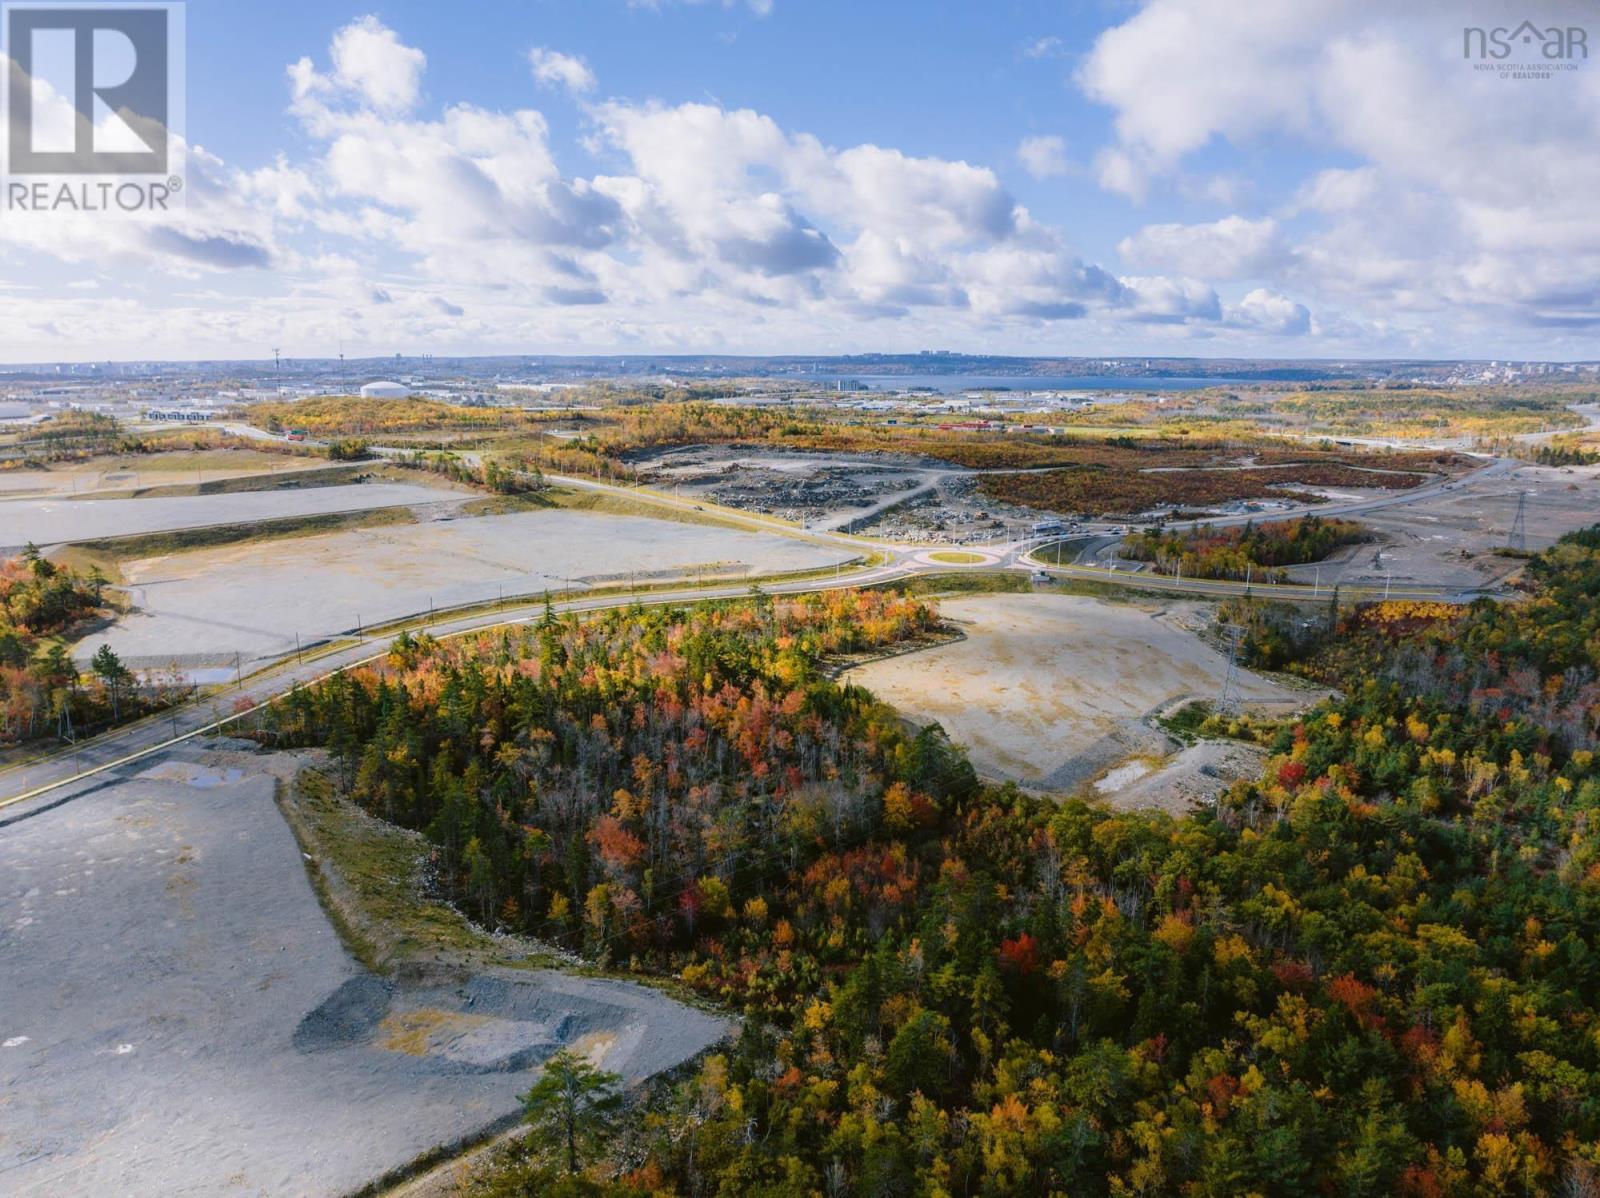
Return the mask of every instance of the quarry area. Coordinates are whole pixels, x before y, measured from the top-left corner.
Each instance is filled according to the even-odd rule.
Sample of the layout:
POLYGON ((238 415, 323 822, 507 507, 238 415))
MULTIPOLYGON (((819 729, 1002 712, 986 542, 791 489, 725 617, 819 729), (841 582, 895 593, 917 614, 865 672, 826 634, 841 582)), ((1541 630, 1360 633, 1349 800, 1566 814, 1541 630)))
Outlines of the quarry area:
MULTIPOLYGON (((1133 605, 1071 595, 1003 594, 942 599, 941 612, 965 633, 964 640, 859 666, 848 676, 918 724, 939 723, 953 740, 966 748, 980 775, 1040 790, 1070 792, 1098 782, 1096 792, 1116 805, 1164 805, 1179 811, 1215 793, 1216 785, 1253 772, 1254 752, 1201 745, 1184 751, 1156 722, 1159 716, 1191 700, 1217 700, 1227 673, 1227 657, 1196 633, 1199 604, 1133 605)), ((1322 694, 1239 670, 1236 687, 1244 708, 1282 716, 1311 705, 1322 694)))
POLYGON ((976 472, 908 454, 862 454, 764 450, 728 445, 697 445, 635 455, 629 460, 655 484, 685 498, 704 498, 715 503, 790 520, 812 529, 845 530, 890 540, 910 540, 933 544, 958 544, 1004 539, 1022 532, 1043 513, 996 501, 977 492, 976 472))
POLYGON ((512 1121, 543 1060, 567 1046, 633 1083, 694 1056, 728 1032, 729 1024, 634 984, 471 960, 434 943, 374 973, 349 953, 317 900, 308 869, 329 885, 330 861, 302 854, 276 800, 303 763, 300 758, 223 749, 176 749, 163 759, 2 813, 0 826, 0 1121, 0 1186, 7 1194, 332 1195, 350 1193, 438 1148, 459 1144, 512 1121))

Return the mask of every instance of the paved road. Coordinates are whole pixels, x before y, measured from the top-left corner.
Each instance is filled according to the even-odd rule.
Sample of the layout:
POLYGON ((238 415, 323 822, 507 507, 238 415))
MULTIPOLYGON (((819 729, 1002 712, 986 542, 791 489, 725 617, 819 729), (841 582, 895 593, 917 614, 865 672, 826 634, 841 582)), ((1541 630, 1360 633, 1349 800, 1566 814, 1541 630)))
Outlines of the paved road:
MULTIPOLYGON (((377 639, 290 658, 233 685, 221 688, 170 711, 84 741, 69 750, 0 771, 0 810, 86 777, 115 773, 118 769, 195 736, 209 733, 242 710, 249 710, 298 685, 304 685, 349 667, 379 659, 399 627, 377 639)), ((751 588, 746 584, 699 588, 689 588, 637 597, 625 594, 569 600, 551 605, 559 612, 589 612, 639 603, 649 606, 746 596, 751 588)), ((522 607, 430 621, 426 617, 405 623, 406 630, 442 637, 532 622, 543 616, 543 600, 522 607)), ((863 568, 835 579, 779 582, 763 585, 768 593, 793 594, 851 587, 896 580, 917 572, 909 567, 893 565, 863 568)))
MULTIPOLYGON (((87 740, 69 750, 0 771, 0 810, 42 796, 68 783, 99 776, 115 777, 120 769, 188 738, 209 733, 240 710, 249 710, 292 688, 381 656, 388 639, 400 631, 393 626, 380 642, 366 641, 279 664, 168 712, 87 740)), ((807 530, 777 519, 706 504, 641 487, 627 487, 572 476, 546 476, 560 485, 609 493, 631 500, 679 510, 701 511, 742 527, 875 553, 877 562, 828 579, 805 579, 766 585, 768 592, 794 594, 887 582, 922 574, 955 573, 974 568, 915 560, 930 546, 879 542, 832 531, 807 530)), ((1055 577, 1207 597, 1252 595, 1321 602, 1329 592, 1326 588, 1170 578, 1079 564, 1052 565, 1031 559, 1032 550, 1060 538, 1030 538, 986 547, 1006 570, 1041 570, 1055 577)), ((445 636, 537 620, 543 612, 543 600, 524 607, 403 622, 407 630, 445 636)), ((586 612, 640 603, 659 605, 747 595, 748 584, 663 591, 642 599, 623 594, 569 600, 554 605, 559 612, 586 612)), ((1351 514, 1415 501, 1462 486, 1465 476, 1394 495, 1311 509, 1323 514, 1351 514)), ((1344 598, 1423 598, 1462 603, 1474 594, 1407 585, 1390 588, 1342 588, 1344 598)), ((1490 477, 1517 464, 1493 459, 1475 478, 1490 477)), ((1217 525, 1242 524, 1256 516, 1215 517, 1199 523, 1217 525)), ((1114 544, 1117 538, 1101 531, 1098 542, 1114 544)), ((256 437, 277 439, 254 429, 256 437)), ((1282 519, 1298 512, 1273 514, 1282 519)))

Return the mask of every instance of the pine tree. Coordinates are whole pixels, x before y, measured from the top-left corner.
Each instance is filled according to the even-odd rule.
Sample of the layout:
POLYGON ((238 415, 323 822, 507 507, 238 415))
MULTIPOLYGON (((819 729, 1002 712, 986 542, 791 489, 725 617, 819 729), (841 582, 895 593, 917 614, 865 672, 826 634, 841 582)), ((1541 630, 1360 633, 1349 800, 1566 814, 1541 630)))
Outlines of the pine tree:
POLYGON ((523 1098, 525 1120, 530 1126, 536 1143, 545 1147, 558 1146, 564 1157, 566 1170, 570 1175, 579 1171, 581 1161, 615 1132, 625 1100, 619 1089, 620 1075, 599 1069, 571 1050, 561 1050, 547 1061, 540 1079, 523 1098))

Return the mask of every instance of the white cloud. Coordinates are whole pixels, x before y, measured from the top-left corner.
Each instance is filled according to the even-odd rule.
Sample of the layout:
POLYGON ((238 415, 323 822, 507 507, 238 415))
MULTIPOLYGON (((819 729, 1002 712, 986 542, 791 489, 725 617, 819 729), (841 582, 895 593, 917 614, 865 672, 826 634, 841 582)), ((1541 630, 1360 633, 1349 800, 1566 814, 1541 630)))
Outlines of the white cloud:
POLYGON ((422 51, 402 44, 395 32, 385 26, 375 17, 368 15, 340 29, 333 39, 331 53, 334 70, 331 82, 360 95, 371 108, 386 112, 407 110, 417 102, 426 58, 422 51))
POLYGON ((1065 142, 1061 137, 1053 135, 1026 136, 1019 144, 1017 155, 1025 170, 1036 179, 1043 179, 1062 176, 1068 172, 1068 164, 1065 152, 1065 142))
POLYGON ((1248 292, 1238 305, 1228 307, 1224 314, 1226 320, 1231 324, 1275 335, 1301 335, 1310 331, 1311 320, 1309 310, 1303 305, 1281 294, 1262 288, 1248 292))
POLYGON ((581 94, 594 90, 598 81, 584 59, 545 48, 535 47, 529 53, 530 63, 535 79, 546 86, 560 87, 574 94, 581 94))
MULTIPOLYGON (((1084 92, 1112 110, 1115 136, 1095 157, 1097 179, 1108 191, 1139 199, 1169 182, 1188 195, 1185 169, 1201 150, 1273 151, 1266 162, 1293 160, 1279 151, 1285 139, 1354 161, 1287 181, 1290 193, 1279 211, 1285 253, 1254 245, 1246 228, 1221 237, 1221 226, 1156 226, 1122 243, 1131 260, 1184 270, 1206 267, 1206 277, 1253 272, 1353 311, 1348 320, 1317 325, 1317 331, 1381 327, 1449 352, 1476 352, 1490 335, 1503 346, 1508 329, 1600 326, 1594 279, 1600 276, 1600 157, 1593 152, 1594 130, 1600 126, 1600 75, 1589 62, 1547 80, 1505 80, 1462 59, 1460 31, 1471 15, 1447 0, 1264 0, 1244 7, 1230 0, 1146 0, 1134 14, 1099 36, 1076 77, 1084 92)), ((1538 15, 1550 23, 1584 25, 1594 10, 1576 0, 1553 0, 1538 15)), ((1259 296, 1249 315, 1263 314, 1259 296)))
POLYGON ((1182 322, 1193 319, 1212 321, 1222 318, 1220 302, 1214 289, 1202 281, 1186 278, 1151 277, 1129 276, 1119 280, 1127 291, 1127 301, 1136 319, 1158 322, 1182 322))
POLYGON ((1218 280, 1255 276, 1279 266, 1284 254, 1278 223, 1272 219, 1249 220, 1235 215, 1211 223, 1186 225, 1173 223, 1147 226, 1120 242, 1118 249, 1124 260, 1137 267, 1174 271, 1182 275, 1218 280))
MULTIPOLYGON (((503 352, 550 345, 769 350, 802 343, 863 348, 977 337, 1061 351, 1050 330, 1076 321, 1087 341, 1174 326, 1173 337, 1230 322, 1246 336, 1295 331, 1294 314, 1248 298, 1229 316, 1203 274, 1145 268, 1124 279, 1076 253, 1065 231, 1035 219, 988 166, 865 144, 834 147, 751 109, 614 100, 581 108, 600 173, 578 173, 558 162, 542 113, 447 102, 436 112, 419 112, 426 56, 372 17, 338 29, 321 61, 305 57, 289 68, 290 111, 302 146, 250 171, 231 168, 197 147, 191 151, 190 222, 170 229, 58 224, 30 239, 9 232, 0 252, 14 276, 34 278, 39 261, 94 262, 119 283, 95 299, 96 335, 86 335, 85 297, 0 301, 0 353, 40 359, 43 346, 104 343, 111 334, 141 354, 233 356, 277 344, 302 352, 385 351, 404 344, 503 352), (186 289, 154 288, 134 303, 128 295, 154 273, 192 282, 186 289)), ((593 79, 582 59, 542 49, 528 59, 537 80, 576 91, 590 91, 593 79)), ((1044 138, 1045 167, 1064 147, 1044 138)))

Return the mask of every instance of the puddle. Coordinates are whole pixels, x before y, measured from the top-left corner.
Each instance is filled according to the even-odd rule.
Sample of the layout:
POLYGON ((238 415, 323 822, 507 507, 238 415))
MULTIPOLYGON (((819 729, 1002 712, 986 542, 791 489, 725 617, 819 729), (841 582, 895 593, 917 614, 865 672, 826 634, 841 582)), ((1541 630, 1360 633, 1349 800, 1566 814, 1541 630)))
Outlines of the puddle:
POLYGON ((203 789, 236 783, 245 777, 244 771, 237 768, 219 769, 181 761, 170 761, 161 763, 136 775, 140 779, 176 782, 203 789))

